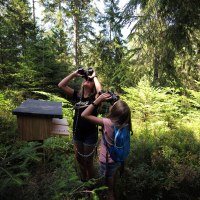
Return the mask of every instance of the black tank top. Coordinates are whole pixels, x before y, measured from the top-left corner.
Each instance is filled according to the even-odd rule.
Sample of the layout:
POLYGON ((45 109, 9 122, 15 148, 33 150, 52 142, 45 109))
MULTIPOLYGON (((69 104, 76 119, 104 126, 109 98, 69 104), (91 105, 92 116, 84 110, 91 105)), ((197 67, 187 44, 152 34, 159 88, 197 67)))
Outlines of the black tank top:
MULTIPOLYGON (((73 132, 74 134, 81 133, 85 135, 88 135, 93 134, 97 132, 97 125, 96 125, 81 117, 81 113, 95 100, 95 94, 90 96, 91 97, 84 98, 83 96, 82 98, 78 97, 78 95, 77 91, 74 91, 73 98, 76 101, 75 106, 75 112, 73 126, 73 132)), ((97 109, 95 108, 92 113, 92 115, 97 116, 97 109)))

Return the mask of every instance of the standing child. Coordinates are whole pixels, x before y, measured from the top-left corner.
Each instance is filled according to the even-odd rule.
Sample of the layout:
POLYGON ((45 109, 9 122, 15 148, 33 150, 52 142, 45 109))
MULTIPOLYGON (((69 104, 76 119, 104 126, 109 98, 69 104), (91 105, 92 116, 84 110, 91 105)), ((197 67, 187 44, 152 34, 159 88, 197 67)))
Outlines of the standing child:
MULTIPOLYGON (((113 144, 114 140, 114 126, 118 128, 119 129, 128 126, 128 127, 131 132, 131 114, 130 109, 126 102, 119 100, 115 102, 111 106, 109 110, 109 112, 106 118, 97 117, 92 115, 93 110, 102 102, 108 100, 109 100, 113 97, 108 93, 103 93, 91 104, 87 107, 81 115, 82 117, 95 124, 103 126, 104 134, 107 145, 110 146, 113 144)), ((109 200, 114 200, 114 179, 117 169, 121 166, 121 162, 117 162, 113 160, 107 152, 106 146, 105 146, 103 138, 101 138, 100 149, 99 161, 100 163, 100 173, 101 177, 106 175, 107 180, 108 192, 108 196, 109 200)))

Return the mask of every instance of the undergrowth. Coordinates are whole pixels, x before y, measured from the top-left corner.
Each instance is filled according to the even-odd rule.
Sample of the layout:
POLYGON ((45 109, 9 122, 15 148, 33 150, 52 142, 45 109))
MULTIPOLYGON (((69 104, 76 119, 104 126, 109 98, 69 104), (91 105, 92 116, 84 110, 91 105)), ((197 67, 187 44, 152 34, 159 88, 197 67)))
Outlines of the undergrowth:
MULTIPOLYGON (((200 117, 199 113, 200 105, 200 93, 196 91, 175 89, 171 88, 154 88, 146 81, 141 81, 136 88, 124 88, 124 93, 120 98, 126 101, 130 106, 132 113, 132 125, 134 134, 131 137, 131 152, 125 164, 125 170, 120 179, 119 175, 116 184, 116 193, 118 199, 157 200, 190 200, 195 200, 200 199, 200 133, 200 117)), ((43 199, 69 200, 82 199, 104 199, 106 188, 101 180, 97 179, 92 180, 86 183, 81 183, 73 152, 72 135, 68 137, 51 137, 47 139, 42 143, 36 141, 34 142, 18 141, 17 138, 18 133, 16 119, 12 114, 12 110, 19 105, 24 98, 23 92, 12 91, 13 96, 10 91, 0 92, 0 142, 0 178, 1 184, 0 189, 1 199, 43 199)), ((38 97, 63 103, 63 115, 67 120, 71 131, 72 130, 73 114, 72 106, 70 102, 56 95, 43 92, 34 92, 34 97, 38 97)), ((94 165, 98 167, 97 158, 94 165)))

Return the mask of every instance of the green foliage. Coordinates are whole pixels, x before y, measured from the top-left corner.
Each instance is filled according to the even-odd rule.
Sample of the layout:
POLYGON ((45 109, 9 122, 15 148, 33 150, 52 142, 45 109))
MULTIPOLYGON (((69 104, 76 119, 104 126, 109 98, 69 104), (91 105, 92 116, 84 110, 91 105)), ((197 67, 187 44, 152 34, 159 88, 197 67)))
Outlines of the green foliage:
MULTIPOLYGON (((34 195, 35 194, 34 198, 37 199, 37 196, 40 196, 40 198, 45 199, 55 199, 68 198, 72 190, 80 185, 79 178, 77 177, 74 165, 74 159, 73 155, 69 155, 67 156, 63 154, 59 154, 54 152, 55 153, 51 156, 51 160, 48 160, 48 162, 45 166, 46 171, 47 170, 45 174, 43 174, 46 178, 37 183, 40 187, 41 188, 35 187, 37 188, 34 188, 34 195), (40 192, 43 191, 42 193, 40 192)), ((30 189, 33 189, 33 188, 28 188, 30 193, 30 189)))
POLYGON ((200 118, 198 114, 199 104, 197 100, 196 102, 196 97, 189 98, 181 94, 181 90, 177 90, 170 88, 157 89, 150 86, 149 82, 143 79, 136 88, 125 88, 126 95, 121 97, 128 102, 131 108, 134 112, 135 120, 137 120, 137 124, 146 123, 146 125, 150 123, 149 125, 152 129, 154 125, 155 126, 159 127, 159 123, 163 128, 163 124, 167 130, 167 128, 172 129, 182 124, 187 124, 186 118, 193 115, 193 119, 191 119, 195 121, 200 118))
POLYGON ((163 1, 153 0, 131 1, 125 6, 123 13, 122 13, 124 20, 122 20, 124 24, 131 26, 131 32, 129 36, 130 45, 129 46, 130 51, 127 57, 130 73, 134 74, 134 79, 129 82, 137 83, 138 79, 140 80, 145 75, 150 77, 154 85, 159 86, 182 87, 186 86, 193 89, 199 89, 197 82, 199 79, 199 57, 198 53, 199 45, 199 17, 196 16, 200 5, 197 1, 189 2, 187 0, 179 1, 163 1))
POLYGON ((55 151, 61 151, 63 153, 71 153, 73 152, 73 148, 72 139, 68 136, 63 138, 59 137, 51 137, 46 139, 43 146, 45 150, 45 151, 50 152, 51 152, 52 155, 58 152, 53 152, 55 151))
POLYGON ((39 161, 40 161, 39 153, 36 151, 42 146, 39 146, 37 142, 27 143, 23 143, 17 142, 14 146, 8 145, 7 146, 2 144, 0 147, 1 160, 0 161, 0 174, 1 180, 0 193, 1 193, 0 197, 4 199, 9 199, 13 195, 12 192, 14 192, 18 187, 18 189, 22 188, 22 186, 26 184, 27 178, 30 176, 29 167, 33 164, 39 161))
POLYGON ((76 8, 73 1, 41 1, 45 7, 45 17, 43 22, 51 24, 51 30, 47 30, 44 23, 40 27, 32 20, 30 7, 31 3, 25 0, 11 0, 7 1, 1 1, 0 30, 0 86, 1 90, 0 96, 0 199, 6 199, 64 199, 101 199, 106 188, 95 179, 83 184, 79 181, 71 140, 72 134, 68 137, 52 137, 45 140, 43 145, 36 142, 22 142, 16 141, 16 116, 12 116, 12 111, 26 98, 38 98, 55 101, 62 102, 63 115, 68 121, 71 133, 73 120, 72 104, 67 100, 61 97, 60 91, 57 86, 58 82, 71 71, 75 69, 72 63, 75 56, 82 65, 94 67, 105 90, 110 89, 124 93, 120 96, 130 105, 132 113, 132 121, 134 134, 131 140, 132 149, 122 179, 118 179, 119 184, 117 190, 121 199, 149 200, 150 199, 195 200, 200 198, 200 165, 200 123, 199 62, 199 1, 178 0, 170 1, 144 0, 140 1, 132 0, 126 6, 122 18, 118 5, 119 1, 105 1, 106 8, 104 13, 97 16, 96 8, 89 2, 79 0, 76 8), (121 30, 126 23, 133 29, 129 38, 130 43, 126 47, 121 37, 121 30), (74 51, 72 40, 75 28, 71 17, 77 17, 79 23, 77 35, 77 55, 74 51), (91 24, 93 20, 101 21, 101 32, 96 35, 91 24), (140 6, 140 12, 138 16, 135 12, 138 5, 140 6), (158 88, 154 86, 171 86, 163 88, 158 88), (134 24, 130 23, 134 20, 134 24))
MULTIPOLYGON (((117 182, 117 193, 120 199, 127 199, 131 196, 138 200, 161 199, 175 199, 180 198, 184 200, 189 198, 196 199, 200 196, 199 191, 200 169, 199 164, 200 160, 200 128, 199 123, 200 119, 199 112, 199 92, 191 90, 168 88, 156 88, 151 86, 148 80, 142 79, 135 88, 124 88, 124 92, 120 97, 128 103, 131 109, 132 115, 133 136, 131 138, 131 153, 125 165, 125 171, 122 178, 118 177, 117 182)), ((106 187, 96 179, 83 184, 79 180, 77 167, 75 162, 71 135, 68 137, 51 137, 45 140, 43 145, 33 142, 16 142, 12 135, 7 134, 10 129, 16 122, 12 115, 12 109, 22 101, 24 96, 24 92, 8 90, 0 95, 2 112, 0 116, 2 121, 3 126, 1 126, 2 133, 0 136, 2 142, 0 146, 1 167, 0 169, 2 186, 1 187, 1 197, 9 198, 10 191, 16 195, 20 193, 22 199, 26 199, 33 193, 33 199, 41 198, 46 199, 101 199, 105 193, 106 187), (8 112, 8 117, 3 115, 8 112)), ((63 112, 69 123, 70 131, 72 128, 72 106, 69 101, 54 94, 35 90, 32 94, 35 98, 39 98, 63 103, 63 112)), ((16 134, 13 128, 11 133, 16 134)))
POLYGON ((23 98, 22 97, 22 92, 11 90, 7 90, 3 92, 0 92, 0 140, 1 142, 6 144, 7 142, 9 145, 10 141, 14 141, 16 137, 16 124, 17 126, 16 119, 16 118, 13 114, 12 116, 12 112, 16 106, 17 104, 18 106, 20 101, 21 102, 23 98))
POLYGON ((151 130, 146 131, 134 136, 132 143, 132 153, 127 164, 127 170, 124 179, 128 185, 122 186, 127 188, 131 187, 132 189, 125 195, 129 196, 132 195, 137 197, 137 199, 165 199, 177 195, 175 194, 182 196, 182 199, 187 199, 191 194, 193 199, 199 196, 198 188, 200 183, 199 180, 200 175, 199 160, 200 156, 199 153, 200 145, 199 141, 195 136, 194 132, 183 127, 180 128, 161 133, 160 134, 159 129, 156 133, 151 130), (191 192, 191 190, 195 191, 196 193, 191 192), (134 184, 134 188, 130 186, 134 184))
POLYGON ((104 88, 109 89, 120 91, 121 91, 122 86, 125 85, 126 75, 126 66, 124 66, 122 62, 124 55, 125 46, 123 43, 122 39, 118 37, 115 37, 111 40, 107 38, 99 36, 95 42, 96 44, 96 49, 92 48, 91 47, 92 52, 90 54, 91 63, 94 65, 98 76, 100 76, 100 79, 102 84, 104 88))
POLYGON ((29 60, 27 54, 31 54, 30 50, 32 46, 32 42, 34 38, 36 31, 35 27, 31 19, 30 20, 31 15, 29 6, 27 1, 16 0, 12 0, 7 4, 1 4, 1 10, 3 10, 2 14, 0 18, 1 26, 1 30, 0 39, 1 43, 0 70, 0 74, 4 75, 1 80, 0 85, 1 88, 5 88, 11 85, 14 87, 16 83, 18 84, 24 81, 27 81, 27 77, 28 73, 24 73, 27 72, 28 62, 23 60, 24 58, 29 60), (22 64, 22 59, 24 62, 22 64))
POLYGON ((120 191, 127 191, 120 194, 124 198, 131 196, 137 199, 178 199, 176 198, 186 199, 190 198, 195 199, 199 197, 198 189, 200 184, 199 180, 200 174, 200 169, 199 165, 200 157, 200 140, 199 135, 200 131, 199 120, 200 122, 199 109, 199 92, 196 92, 188 91, 187 96, 182 95, 182 90, 177 90, 170 88, 157 89, 150 86, 148 81, 142 80, 136 88, 125 88, 126 93, 121 98, 127 101, 130 106, 132 111, 133 134, 131 145, 132 149, 131 154, 127 162, 127 168, 121 182, 121 186, 120 191))

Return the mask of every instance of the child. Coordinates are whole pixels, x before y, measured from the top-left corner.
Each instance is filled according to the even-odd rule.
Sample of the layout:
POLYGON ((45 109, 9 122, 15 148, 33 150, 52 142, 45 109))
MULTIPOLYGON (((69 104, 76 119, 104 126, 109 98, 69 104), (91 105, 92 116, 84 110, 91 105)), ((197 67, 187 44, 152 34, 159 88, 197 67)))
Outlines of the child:
MULTIPOLYGON (((130 109, 126 102, 119 100, 117 101, 110 107, 109 112, 106 118, 97 117, 92 115, 91 114, 96 107, 102 102, 108 100, 112 98, 110 94, 108 93, 103 93, 91 104, 87 107, 81 115, 82 117, 95 124, 97 124, 103 126, 106 141, 107 141, 108 145, 114 144, 113 143, 113 126, 114 124, 117 128, 121 128, 127 125, 129 126, 130 132, 131 130, 131 114, 130 109)), ((100 149, 99 161, 100 163, 100 175, 103 176, 107 175, 108 196, 109 200, 114 200, 114 192, 113 190, 115 173, 120 166, 122 164, 119 162, 114 162, 111 158, 109 154, 108 155, 108 162, 106 167, 106 156, 107 152, 106 147, 104 143, 103 138, 101 138, 100 149)))

